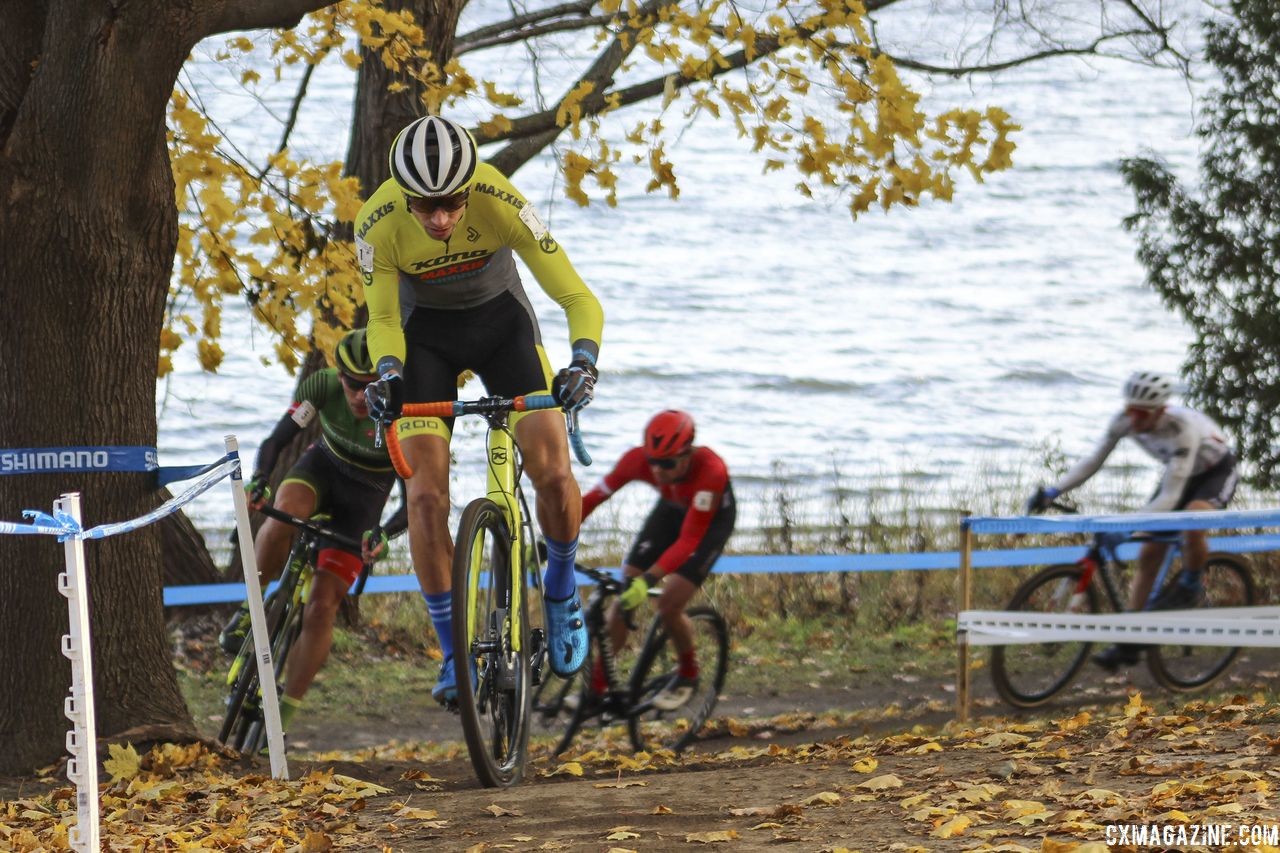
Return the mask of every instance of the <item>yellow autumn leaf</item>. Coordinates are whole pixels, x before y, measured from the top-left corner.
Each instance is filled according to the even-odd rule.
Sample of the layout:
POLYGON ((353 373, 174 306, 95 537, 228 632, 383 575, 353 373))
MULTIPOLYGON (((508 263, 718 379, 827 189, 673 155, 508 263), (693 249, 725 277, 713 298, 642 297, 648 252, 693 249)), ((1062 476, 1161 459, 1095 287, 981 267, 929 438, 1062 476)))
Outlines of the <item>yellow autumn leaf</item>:
POLYGON ((869 773, 874 771, 878 766, 878 760, 872 756, 868 756, 858 760, 852 765, 851 770, 860 773, 869 773))
POLYGON ((963 834, 964 830, 968 828, 972 822, 972 819, 964 815, 958 815, 930 832, 931 836, 939 838, 951 838, 963 834))
POLYGON ((841 798, 839 794, 829 791, 824 791, 813 795, 803 801, 805 805, 809 806, 822 805, 835 805, 841 802, 841 798))
POLYGON ((616 841, 628 840, 632 839, 639 838, 640 834, 629 829, 624 829, 620 828, 611 832, 605 836, 605 840, 616 841))
POLYGON ((583 775, 584 771, 582 765, 578 762, 574 761, 561 764, 548 775, 552 776, 564 774, 579 777, 583 775))
POLYGON ((686 842, 695 843, 714 843, 729 842, 738 838, 739 834, 733 830, 722 830, 720 831, 702 832, 686 834, 685 838, 686 842))
POLYGON ((874 791, 902 787, 903 783, 901 779, 893 774, 885 774, 860 783, 856 787, 874 791))
POLYGON ((108 757, 103 763, 104 770, 109 774, 109 781, 112 783, 134 779, 140 771, 141 756, 137 753, 132 744, 121 745, 117 744, 108 744, 108 757))
POLYGON ((438 812, 433 809, 424 809, 412 808, 407 806, 395 812, 393 816, 415 820, 435 820, 438 816, 438 812))

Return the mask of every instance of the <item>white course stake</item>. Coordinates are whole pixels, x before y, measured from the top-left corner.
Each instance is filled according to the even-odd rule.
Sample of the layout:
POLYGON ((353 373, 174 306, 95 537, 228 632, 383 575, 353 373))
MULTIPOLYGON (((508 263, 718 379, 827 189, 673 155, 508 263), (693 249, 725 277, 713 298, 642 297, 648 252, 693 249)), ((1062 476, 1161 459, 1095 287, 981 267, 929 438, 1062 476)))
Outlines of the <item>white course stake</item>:
MULTIPOLYGON (((65 570, 58 578, 59 592, 68 599, 69 633, 62 638, 62 653, 72 662, 72 681, 70 694, 64 702, 64 712, 73 724, 67 735, 66 746, 70 756, 67 766, 67 776, 77 789, 77 824, 68 831, 71 847, 80 853, 98 853, 100 842, 97 754, 87 581, 82 539, 72 536, 65 541, 65 570)), ((55 512, 64 511, 80 526, 80 493, 66 493, 55 504, 55 512)))
MULTIPOLYGON (((288 780, 288 769, 285 755, 274 669, 256 560, 242 473, 242 463, 231 472, 230 480, 233 492, 239 546, 241 555, 254 640, 272 776, 276 779, 288 780)), ((229 435, 224 438, 227 452, 239 460, 238 443, 234 435, 229 435)))

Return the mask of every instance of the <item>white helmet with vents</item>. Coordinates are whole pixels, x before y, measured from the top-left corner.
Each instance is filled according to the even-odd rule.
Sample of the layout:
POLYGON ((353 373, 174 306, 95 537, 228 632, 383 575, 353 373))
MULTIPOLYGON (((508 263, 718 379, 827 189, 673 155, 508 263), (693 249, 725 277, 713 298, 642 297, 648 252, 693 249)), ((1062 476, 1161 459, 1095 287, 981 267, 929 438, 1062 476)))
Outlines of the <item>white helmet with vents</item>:
POLYGON ((424 116, 407 125, 397 136, 390 150, 389 159, 391 176, 407 195, 418 197, 436 197, 452 195, 467 189, 474 174, 478 160, 476 143, 468 131, 457 122, 437 116, 424 116))
POLYGON ((1165 405, 1175 390, 1174 381, 1160 374, 1147 371, 1139 371, 1132 374, 1124 385, 1124 397, 1126 406, 1133 406, 1154 409, 1165 405))

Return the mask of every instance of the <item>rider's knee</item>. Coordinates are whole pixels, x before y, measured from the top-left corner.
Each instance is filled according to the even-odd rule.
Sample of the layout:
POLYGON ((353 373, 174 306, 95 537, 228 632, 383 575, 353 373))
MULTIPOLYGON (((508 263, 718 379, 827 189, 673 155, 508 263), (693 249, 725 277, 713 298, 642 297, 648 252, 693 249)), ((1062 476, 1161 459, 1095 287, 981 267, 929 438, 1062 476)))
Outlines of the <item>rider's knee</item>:
POLYGON ((449 510, 449 497, 447 487, 439 487, 435 484, 418 484, 408 493, 408 504, 410 513, 416 516, 432 518, 447 517, 449 510))
POLYGON ((572 487, 576 487, 576 481, 569 466, 565 464, 547 466, 535 474, 531 472, 530 477, 538 494, 547 496, 568 495, 572 487))

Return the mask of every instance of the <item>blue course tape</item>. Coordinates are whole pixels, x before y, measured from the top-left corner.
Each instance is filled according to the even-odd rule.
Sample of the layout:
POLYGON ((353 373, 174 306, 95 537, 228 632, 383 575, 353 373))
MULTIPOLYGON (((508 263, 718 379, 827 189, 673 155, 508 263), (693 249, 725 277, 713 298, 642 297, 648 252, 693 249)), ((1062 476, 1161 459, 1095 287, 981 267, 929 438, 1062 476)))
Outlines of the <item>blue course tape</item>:
MULTIPOLYGON (((731 555, 722 557, 715 566, 716 574, 765 574, 892 571, 915 570, 953 570, 959 568, 960 556, 958 551, 897 554, 829 555, 731 555)), ((1082 557, 1086 550, 1084 546, 973 551, 972 560, 975 568, 1012 567, 1074 562, 1082 557)), ((246 586, 242 583, 165 587, 164 606, 187 606, 243 601, 246 586)), ((1280 534, 1210 538, 1210 549, 1234 553, 1280 550, 1280 534)), ((418 592, 419 586, 415 574, 372 576, 367 581, 364 593, 418 592)), ((1127 560, 1136 557, 1139 545, 1127 544, 1119 548, 1119 558, 1127 560)))
POLYGON ((1171 531, 1218 528, 1239 529, 1251 527, 1280 527, 1280 509, 1243 511, 1216 511, 1084 516, 971 517, 963 520, 962 525, 979 534, 1008 533, 1080 533, 1146 531, 1171 531))
POLYGON ((135 446, 103 446, 99 447, 15 448, 0 450, 0 475, 37 474, 67 472, 156 472, 158 487, 202 475, 219 464, 222 460, 207 465, 173 466, 159 466, 157 449, 153 447, 135 446))

